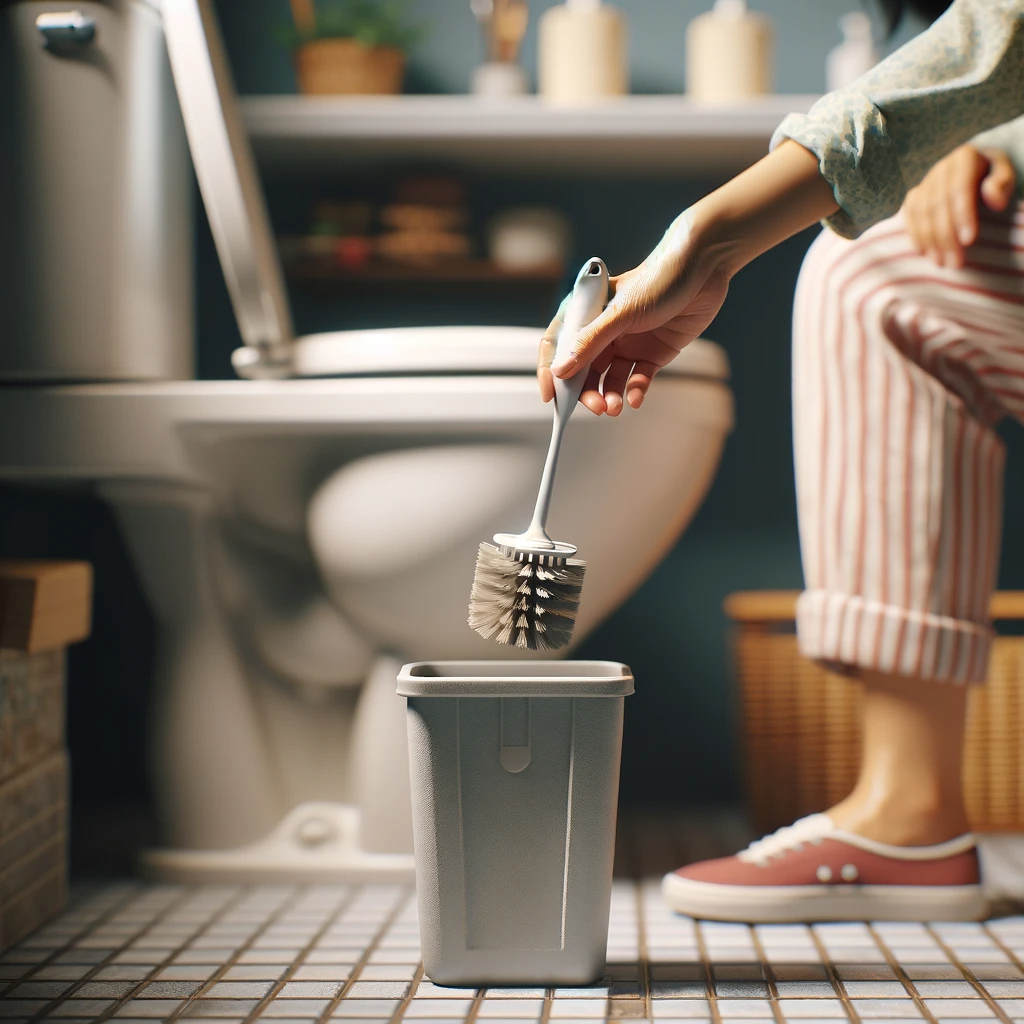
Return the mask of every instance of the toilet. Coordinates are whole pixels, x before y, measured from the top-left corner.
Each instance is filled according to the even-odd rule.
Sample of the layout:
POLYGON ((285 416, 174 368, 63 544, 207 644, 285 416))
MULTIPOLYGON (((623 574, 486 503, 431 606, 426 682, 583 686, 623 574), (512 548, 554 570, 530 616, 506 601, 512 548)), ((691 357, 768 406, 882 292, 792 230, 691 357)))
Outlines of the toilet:
MULTIPOLYGON (((208 0, 128 0, 125 18, 150 48, 164 35, 199 184, 245 345, 233 357, 239 380, 191 380, 169 356, 146 372, 123 368, 124 345, 84 372, 68 372, 74 338, 0 364, 0 480, 37 486, 89 485, 112 508, 159 629, 150 747, 163 845, 145 858, 148 873, 171 880, 375 880, 412 878, 412 839, 404 701, 395 694, 395 677, 403 661, 534 657, 481 639, 465 622, 478 542, 528 523, 550 429, 551 409, 538 399, 534 370, 539 329, 486 326, 346 331, 295 338, 269 226, 208 0)), ((552 535, 572 540, 589 566, 573 644, 577 644, 641 585, 682 534, 710 486, 733 418, 727 361, 720 347, 699 339, 663 370, 642 411, 611 420, 579 411, 567 431, 549 523, 552 535)), ((139 245, 166 254, 142 223, 139 245)), ((106 5, 83 3, 83 14, 109 17, 106 5)), ((157 310, 171 304, 158 288, 151 298, 157 310)), ((173 137, 174 116, 153 119, 173 137)))

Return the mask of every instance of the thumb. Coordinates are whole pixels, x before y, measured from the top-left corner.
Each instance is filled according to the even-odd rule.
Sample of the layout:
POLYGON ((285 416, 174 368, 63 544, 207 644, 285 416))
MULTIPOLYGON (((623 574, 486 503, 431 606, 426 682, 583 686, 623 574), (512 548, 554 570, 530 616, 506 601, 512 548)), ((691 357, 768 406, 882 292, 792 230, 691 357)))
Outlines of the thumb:
POLYGON ((1016 186, 1016 172, 1014 166, 1005 153, 999 151, 990 153, 990 167, 981 185, 980 193, 985 204, 990 210, 999 211, 1005 210, 1013 196, 1016 186))
POLYGON ((626 332, 628 325, 628 315, 613 302, 608 305, 590 324, 579 332, 570 354, 556 363, 551 370, 556 377, 565 378, 572 376, 580 369, 594 361, 609 345, 626 332))

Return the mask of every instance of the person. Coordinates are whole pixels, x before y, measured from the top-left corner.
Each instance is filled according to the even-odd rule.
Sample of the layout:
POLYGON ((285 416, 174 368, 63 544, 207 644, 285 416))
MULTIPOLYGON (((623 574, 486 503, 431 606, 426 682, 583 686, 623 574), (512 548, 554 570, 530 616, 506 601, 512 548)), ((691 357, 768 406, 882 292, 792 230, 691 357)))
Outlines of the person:
MULTIPOLYGON (((571 354, 553 366, 557 316, 539 344, 538 381, 545 401, 553 396, 553 380, 591 366, 580 402, 597 415, 619 416, 626 404, 639 410, 658 371, 715 318, 737 270, 781 241, 821 220, 827 225, 805 258, 794 303, 794 440, 799 527, 806 588, 797 605, 797 630, 801 653, 863 682, 863 746, 859 777, 851 794, 832 809, 790 825, 732 857, 690 865, 665 877, 662 890, 673 909, 696 916, 749 921, 856 919, 979 919, 985 911, 974 838, 970 835, 959 781, 967 684, 984 681, 992 633, 988 612, 1000 547, 1003 446, 993 427, 1005 415, 1024 420, 1024 209, 1014 201, 1024 99, 1024 0, 955 0, 905 4, 937 20, 849 88, 825 96, 805 115, 790 115, 779 125, 767 156, 681 214, 641 265, 611 279, 613 295, 604 313, 579 334, 571 354)), ((886 4, 898 22, 904 3, 886 4)))

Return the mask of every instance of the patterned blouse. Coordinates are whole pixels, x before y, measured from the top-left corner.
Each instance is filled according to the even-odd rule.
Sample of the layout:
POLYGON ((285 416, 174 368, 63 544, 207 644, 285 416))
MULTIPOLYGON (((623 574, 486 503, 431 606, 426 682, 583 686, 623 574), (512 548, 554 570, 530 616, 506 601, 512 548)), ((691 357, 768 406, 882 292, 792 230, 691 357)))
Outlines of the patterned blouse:
POLYGON ((847 88, 826 95, 805 115, 787 115, 773 136, 772 148, 789 137, 814 153, 841 209, 826 222, 840 234, 851 238, 898 211, 905 196, 945 154, 977 136, 976 144, 1006 149, 1019 172, 1024 162, 1024 120, 1007 124, 1024 112, 1024 0, 955 0, 949 9, 931 26, 847 88))

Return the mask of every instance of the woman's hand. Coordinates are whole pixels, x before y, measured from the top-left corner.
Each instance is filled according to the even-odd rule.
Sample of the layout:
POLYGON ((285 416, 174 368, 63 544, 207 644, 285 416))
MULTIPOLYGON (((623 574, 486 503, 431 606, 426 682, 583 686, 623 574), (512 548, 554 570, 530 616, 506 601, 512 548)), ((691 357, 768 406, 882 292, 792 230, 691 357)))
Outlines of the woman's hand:
POLYGON ((724 301, 732 275, 759 254, 838 209, 830 188, 820 175, 816 156, 793 141, 785 141, 764 159, 700 201, 675 220, 653 252, 638 267, 609 280, 613 296, 604 311, 576 337, 571 355, 552 366, 562 316, 556 316, 541 340, 537 373, 542 397, 549 402, 554 394, 553 377, 568 378, 581 367, 592 366, 579 401, 596 414, 619 415, 625 402, 639 409, 655 375, 711 323, 724 301))
POLYGON ((991 211, 1005 211, 1016 190, 1016 175, 1014 167, 1005 153, 994 149, 978 149, 967 143, 955 150, 930 169, 921 183, 907 194, 902 209, 905 224, 918 251, 941 266, 958 268, 964 265, 964 250, 977 240, 979 199, 991 211))

